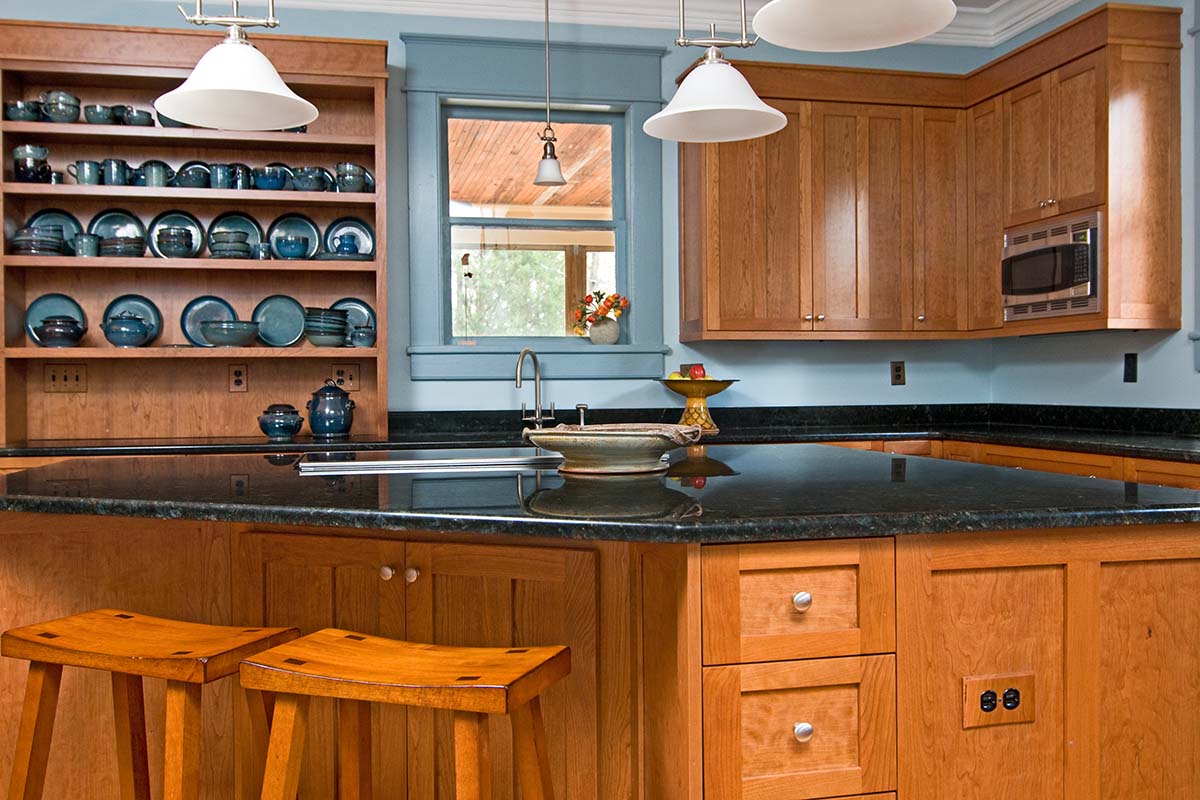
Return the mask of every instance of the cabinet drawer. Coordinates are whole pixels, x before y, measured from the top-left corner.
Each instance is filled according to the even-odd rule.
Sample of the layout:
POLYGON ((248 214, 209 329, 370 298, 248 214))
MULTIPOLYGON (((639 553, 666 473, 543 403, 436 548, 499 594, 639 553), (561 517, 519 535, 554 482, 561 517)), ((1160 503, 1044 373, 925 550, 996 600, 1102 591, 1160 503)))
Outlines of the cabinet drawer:
POLYGON ((889 655, 704 668, 704 796, 709 800, 803 800, 894 791, 896 780, 895 656, 889 655), (811 725, 811 737, 803 743, 797 736, 798 725, 811 725))
POLYGON ((884 452, 892 454, 922 456, 940 457, 942 453, 941 442, 928 440, 886 440, 882 442, 884 452))
POLYGON ((1124 463, 1124 480, 1131 482, 1195 489, 1200 489, 1200 464, 1132 458, 1125 458, 1124 463))
POLYGON ((777 544, 712 546, 702 549, 702 637, 704 664, 728 664, 893 652, 895 639, 894 544, 890 538, 777 544))
POLYGON ((1075 452, 984 444, 980 444, 979 463, 1041 471, 1117 480, 1123 480, 1123 460, 1119 457, 1075 452))

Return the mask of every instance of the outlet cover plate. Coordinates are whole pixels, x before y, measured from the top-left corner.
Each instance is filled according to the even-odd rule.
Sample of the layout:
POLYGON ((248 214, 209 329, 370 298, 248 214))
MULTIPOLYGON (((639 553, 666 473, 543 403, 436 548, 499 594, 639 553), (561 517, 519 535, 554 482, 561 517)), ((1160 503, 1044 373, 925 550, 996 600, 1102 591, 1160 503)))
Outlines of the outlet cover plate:
POLYGON ((343 364, 333 364, 331 368, 332 372, 331 379, 335 381, 336 385, 348 392, 360 391, 360 365, 356 363, 345 363, 343 364))
POLYGON ((44 365, 44 393, 84 393, 88 392, 87 383, 87 367, 83 364, 59 364, 52 363, 44 365))
POLYGON ((892 361, 890 365, 891 384, 894 386, 901 386, 906 385, 906 370, 904 361, 892 361))
POLYGON ((962 681, 963 689, 963 730, 991 726, 1024 723, 1032 723, 1035 719, 1036 701, 1034 672, 963 677, 962 681), (980 706, 980 695, 989 690, 995 692, 997 698, 1002 698, 1008 689, 1017 689, 1020 693, 1020 706, 1010 711, 1004 707, 1002 700, 998 700, 996 710, 984 713, 980 706))

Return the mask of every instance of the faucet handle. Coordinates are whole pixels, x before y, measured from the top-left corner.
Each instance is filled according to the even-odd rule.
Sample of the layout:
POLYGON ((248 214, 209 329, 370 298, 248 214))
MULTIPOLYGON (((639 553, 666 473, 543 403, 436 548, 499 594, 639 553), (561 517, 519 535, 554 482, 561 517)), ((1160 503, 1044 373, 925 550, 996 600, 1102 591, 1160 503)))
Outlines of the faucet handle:
POLYGON ((548 414, 544 414, 542 417, 543 420, 556 420, 555 413, 556 411, 554 402, 552 401, 550 405, 550 409, 548 414))
POLYGON ((579 426, 582 430, 586 425, 585 416, 589 406, 586 404, 577 404, 576 409, 579 415, 579 426))

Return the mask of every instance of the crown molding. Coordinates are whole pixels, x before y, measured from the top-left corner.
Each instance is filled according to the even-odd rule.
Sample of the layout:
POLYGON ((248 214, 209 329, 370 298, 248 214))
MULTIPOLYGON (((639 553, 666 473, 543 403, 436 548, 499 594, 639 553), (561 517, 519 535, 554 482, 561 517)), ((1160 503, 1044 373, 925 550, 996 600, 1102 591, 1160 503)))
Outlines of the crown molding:
MULTIPOLYGON (((997 0, 986 8, 963 7, 959 9, 955 19, 947 28, 921 41, 926 44, 991 48, 999 45, 1079 1, 1075 0, 997 0)), ((539 0, 361 0, 284 0, 285 8, 344 12, 348 11, 387 14, 521 21, 542 21, 544 4, 539 0)), ((673 30, 678 26, 676 3, 660 0, 652 7, 643 0, 556 0, 552 5, 552 22, 563 24, 645 28, 673 30)), ((736 4, 730 0, 691 0, 687 6, 689 30, 702 29, 712 22, 724 31, 735 30, 739 24, 736 4)), ((766 0, 751 0, 748 4, 751 16, 766 0)), ((243 5, 266 6, 265 0, 243 0, 243 5)), ((179 0, 155 0, 174 4, 179 0)))

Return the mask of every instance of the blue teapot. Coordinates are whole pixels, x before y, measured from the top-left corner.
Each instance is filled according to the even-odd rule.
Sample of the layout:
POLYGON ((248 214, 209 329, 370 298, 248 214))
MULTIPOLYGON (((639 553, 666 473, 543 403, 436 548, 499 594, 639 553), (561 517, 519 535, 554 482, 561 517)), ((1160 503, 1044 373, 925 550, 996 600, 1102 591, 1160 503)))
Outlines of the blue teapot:
POLYGON ((314 392, 311 400, 306 403, 309 414, 310 429, 314 437, 328 439, 345 437, 349 434, 352 426, 355 403, 349 397, 348 393, 336 385, 335 381, 327 379, 324 386, 314 392))

